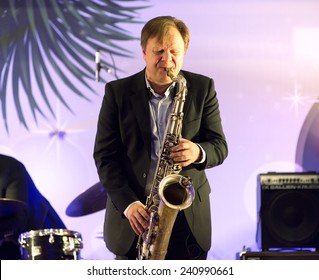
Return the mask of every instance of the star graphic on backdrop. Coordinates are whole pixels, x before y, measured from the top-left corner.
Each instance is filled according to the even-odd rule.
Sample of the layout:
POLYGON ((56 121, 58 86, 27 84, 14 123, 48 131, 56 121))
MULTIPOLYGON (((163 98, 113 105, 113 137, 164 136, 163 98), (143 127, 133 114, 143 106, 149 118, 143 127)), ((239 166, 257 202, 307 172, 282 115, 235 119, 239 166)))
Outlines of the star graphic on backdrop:
POLYGON ((56 118, 54 123, 45 123, 46 128, 42 129, 30 129, 31 134, 36 135, 46 135, 49 141, 46 148, 44 152, 48 151, 55 145, 57 158, 60 160, 61 152, 61 145, 66 142, 67 142, 77 149, 81 153, 82 148, 69 137, 72 134, 82 133, 88 131, 89 127, 83 125, 76 127, 70 127, 68 123, 68 118, 62 121, 61 118, 61 112, 60 107, 57 103, 56 110, 56 118))
POLYGON ((291 102, 291 104, 290 109, 294 109, 295 112, 298 117, 299 114, 299 110, 301 106, 304 106, 308 104, 312 104, 318 102, 318 99, 316 99, 312 97, 304 95, 303 94, 301 89, 301 85, 300 85, 295 82, 294 85, 294 89, 293 94, 291 94, 287 97, 283 99, 285 99, 291 102))

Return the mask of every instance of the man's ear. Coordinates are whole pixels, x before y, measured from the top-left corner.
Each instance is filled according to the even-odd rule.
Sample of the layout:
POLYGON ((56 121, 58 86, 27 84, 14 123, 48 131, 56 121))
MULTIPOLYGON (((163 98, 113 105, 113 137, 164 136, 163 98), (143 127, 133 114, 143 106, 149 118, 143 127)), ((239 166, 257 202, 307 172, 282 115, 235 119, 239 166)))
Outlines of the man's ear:
POLYGON ((142 49, 143 60, 144 59, 145 60, 146 53, 145 49, 142 49))

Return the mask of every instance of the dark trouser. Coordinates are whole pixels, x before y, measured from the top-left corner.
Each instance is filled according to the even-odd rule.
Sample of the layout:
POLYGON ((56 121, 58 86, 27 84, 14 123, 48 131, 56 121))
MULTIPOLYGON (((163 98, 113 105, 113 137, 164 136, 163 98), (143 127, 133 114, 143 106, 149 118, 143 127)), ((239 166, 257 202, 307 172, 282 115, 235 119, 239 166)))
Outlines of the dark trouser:
MULTIPOLYGON (((207 252, 203 251, 198 244, 190 230, 183 212, 181 211, 178 215, 173 228, 170 239, 166 256, 165 260, 206 260, 207 256, 207 252)), ((124 259, 132 260, 136 260, 138 253, 136 247, 138 237, 136 237, 133 243, 131 248, 125 256, 116 256, 116 259, 121 260, 126 260, 124 259)))

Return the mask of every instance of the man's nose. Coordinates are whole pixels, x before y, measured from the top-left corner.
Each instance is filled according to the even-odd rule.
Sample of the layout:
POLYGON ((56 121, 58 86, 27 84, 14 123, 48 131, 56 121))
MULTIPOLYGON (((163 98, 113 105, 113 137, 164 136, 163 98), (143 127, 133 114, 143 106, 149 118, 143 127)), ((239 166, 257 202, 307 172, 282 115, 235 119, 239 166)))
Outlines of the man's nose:
POLYGON ((163 52, 162 56, 162 60, 165 61, 170 61, 172 56, 170 52, 167 50, 163 52))

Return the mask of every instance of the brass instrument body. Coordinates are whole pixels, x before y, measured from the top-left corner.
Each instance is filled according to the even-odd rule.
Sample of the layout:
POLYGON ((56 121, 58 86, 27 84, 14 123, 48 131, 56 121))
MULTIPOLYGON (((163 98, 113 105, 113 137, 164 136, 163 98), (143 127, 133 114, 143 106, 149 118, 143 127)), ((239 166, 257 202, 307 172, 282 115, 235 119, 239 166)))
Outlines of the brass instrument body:
POLYGON ((172 71, 168 70, 167 74, 172 80, 177 82, 178 90, 175 96, 173 107, 169 117, 161 153, 157 166, 151 190, 146 202, 146 209, 150 214, 149 226, 143 234, 139 236, 137 247, 138 249, 138 259, 143 260, 160 260, 165 258, 171 234, 178 212, 179 211, 185 209, 191 205, 194 198, 194 190, 190 179, 179 174, 181 168, 178 164, 174 164, 173 160, 169 156, 172 148, 180 142, 183 116, 183 109, 187 93, 186 82, 185 78, 181 76, 173 77, 172 71))

